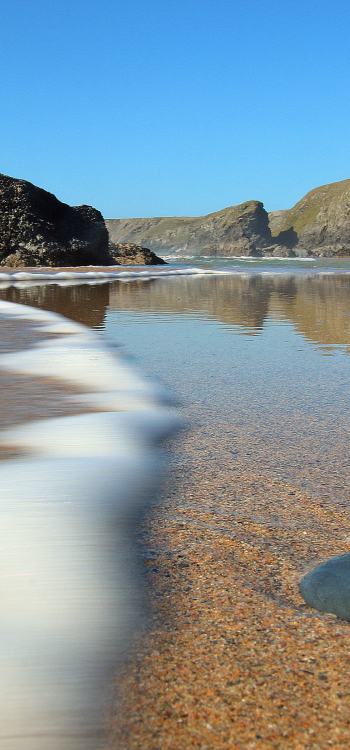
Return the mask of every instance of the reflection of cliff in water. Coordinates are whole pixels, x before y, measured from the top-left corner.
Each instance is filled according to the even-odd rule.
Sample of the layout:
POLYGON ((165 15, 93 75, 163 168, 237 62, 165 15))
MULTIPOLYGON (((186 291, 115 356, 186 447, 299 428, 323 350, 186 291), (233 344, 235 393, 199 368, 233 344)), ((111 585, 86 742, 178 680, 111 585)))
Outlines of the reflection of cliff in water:
POLYGON ((109 290, 108 285, 93 286, 85 285, 60 286, 56 285, 36 285, 23 288, 11 287, 5 290, 0 290, 0 297, 9 301, 41 308, 47 310, 54 311, 85 325, 94 327, 98 327, 102 325, 109 299, 109 290))
POLYGON ((147 281, 113 282, 109 284, 61 286, 55 285, 30 286, 25 288, 13 287, 0 291, 0 296, 10 301, 36 306, 55 311, 87 325, 98 327, 102 325, 107 309, 149 314, 198 314, 223 322, 227 328, 233 327, 247 334, 259 334, 268 320, 290 321, 306 339, 329 348, 338 345, 345 346, 350 353, 350 278, 343 276, 291 276, 240 275, 233 276, 203 277, 182 277, 155 279, 147 281))
POLYGON ((124 284, 112 284, 110 292, 110 309, 137 311, 187 314, 200 313, 214 318, 230 325, 242 326, 256 333, 261 330, 268 311, 269 298, 270 292, 262 277, 256 276, 244 277, 239 276, 211 277, 181 277, 170 279, 152 280, 145 284, 140 281, 124 284))
POLYGON ((286 318, 293 322, 297 330, 307 339, 330 348, 339 345, 345 346, 350 354, 350 278, 339 276, 315 276, 298 280, 295 286, 297 293, 293 296, 280 296, 279 304, 286 318))
POLYGON ((247 334, 259 334, 268 319, 290 321, 303 336, 309 340, 327 347, 341 345, 350 348, 350 279, 344 276, 260 276, 237 275, 211 278, 186 278, 150 281, 146 284, 138 281, 125 285, 113 284, 110 289, 110 308, 116 310, 126 310, 150 313, 154 312, 171 313, 201 313, 214 318, 230 326, 238 326, 247 334))

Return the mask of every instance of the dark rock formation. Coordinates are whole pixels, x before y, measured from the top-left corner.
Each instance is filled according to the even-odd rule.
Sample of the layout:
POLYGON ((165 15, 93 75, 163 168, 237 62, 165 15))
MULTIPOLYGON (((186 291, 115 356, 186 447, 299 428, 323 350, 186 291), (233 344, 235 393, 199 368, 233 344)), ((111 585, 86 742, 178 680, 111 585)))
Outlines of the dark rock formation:
POLYGON ((270 213, 269 218, 274 241, 294 250, 299 255, 326 256, 350 256, 350 179, 318 187, 311 191, 305 196, 291 209, 284 211, 278 211, 270 213))
POLYGON ((154 265, 165 264, 166 262, 149 249, 141 246, 130 243, 110 243, 110 253, 113 259, 117 264, 124 265, 154 265))
POLYGON ((108 247, 108 234, 101 212, 87 205, 71 207, 60 201, 52 194, 26 181, 10 177, 0 174, 0 264, 15 266, 74 266, 94 264, 107 264, 111 262, 108 247))
POLYGON ((254 256, 263 255, 264 247, 272 243, 267 212, 259 201, 250 201, 205 216, 197 217, 167 217, 144 219, 133 219, 105 220, 111 240, 116 243, 126 243, 145 244, 154 252, 161 254, 183 255, 254 256))

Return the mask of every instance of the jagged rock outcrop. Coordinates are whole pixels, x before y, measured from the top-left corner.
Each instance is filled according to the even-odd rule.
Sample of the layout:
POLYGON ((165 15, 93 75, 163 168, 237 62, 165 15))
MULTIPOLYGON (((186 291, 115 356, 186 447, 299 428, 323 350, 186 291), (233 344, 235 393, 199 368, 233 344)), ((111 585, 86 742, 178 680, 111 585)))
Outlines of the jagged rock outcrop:
POLYGON ((140 245, 144 244, 159 255, 197 255, 242 256, 262 255, 266 246, 271 245, 272 240, 268 220, 268 215, 260 201, 250 201, 205 216, 195 217, 168 217, 136 219, 111 219, 106 221, 112 243, 134 243, 140 245))
POLYGON ((311 191, 305 196, 291 209, 284 211, 277 211, 269 214, 270 226, 275 242, 294 250, 299 255, 326 256, 350 256, 350 179, 318 187, 311 191))
POLYGON ((111 256, 115 262, 121 265, 155 265, 166 264, 166 262, 149 249, 141 246, 130 243, 113 243, 111 242, 109 247, 111 256))
POLYGON ((0 262, 7 265, 18 266, 51 266, 97 264, 111 263, 108 246, 108 233, 101 213, 93 207, 84 205, 76 207, 71 207, 60 201, 52 194, 26 181, 0 174, 0 262))

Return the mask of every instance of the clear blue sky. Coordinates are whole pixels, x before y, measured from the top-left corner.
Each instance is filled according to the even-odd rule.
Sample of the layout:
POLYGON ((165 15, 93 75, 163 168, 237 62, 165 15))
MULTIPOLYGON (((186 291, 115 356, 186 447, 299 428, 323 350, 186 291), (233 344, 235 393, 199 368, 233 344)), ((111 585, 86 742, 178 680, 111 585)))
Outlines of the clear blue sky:
POLYGON ((347 0, 264 0, 99 0, 0 0, 1 158, 0 171, 31 180, 73 204, 90 203, 101 209, 106 217, 204 213, 251 198, 263 200, 267 209, 286 208, 313 186, 350 177, 350 35, 350 5, 347 0))

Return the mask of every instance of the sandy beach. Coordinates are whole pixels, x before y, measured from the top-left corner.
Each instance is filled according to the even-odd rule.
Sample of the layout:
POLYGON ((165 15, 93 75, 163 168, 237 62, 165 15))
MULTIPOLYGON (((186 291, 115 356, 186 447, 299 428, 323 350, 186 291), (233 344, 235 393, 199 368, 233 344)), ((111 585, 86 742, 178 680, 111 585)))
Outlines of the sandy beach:
POLYGON ((350 743, 349 624, 306 607, 299 593, 298 582, 302 574, 317 561, 350 549, 350 513, 335 510, 330 501, 305 494, 296 486, 272 479, 267 475, 248 471, 238 462, 228 470, 230 443, 225 445, 224 432, 212 434, 208 428, 185 434, 181 449, 175 445, 176 458, 172 462, 172 480, 161 504, 142 532, 148 546, 145 553, 153 611, 151 628, 135 646, 126 671, 109 748, 124 750, 163 750, 251 748, 348 748, 350 743))

